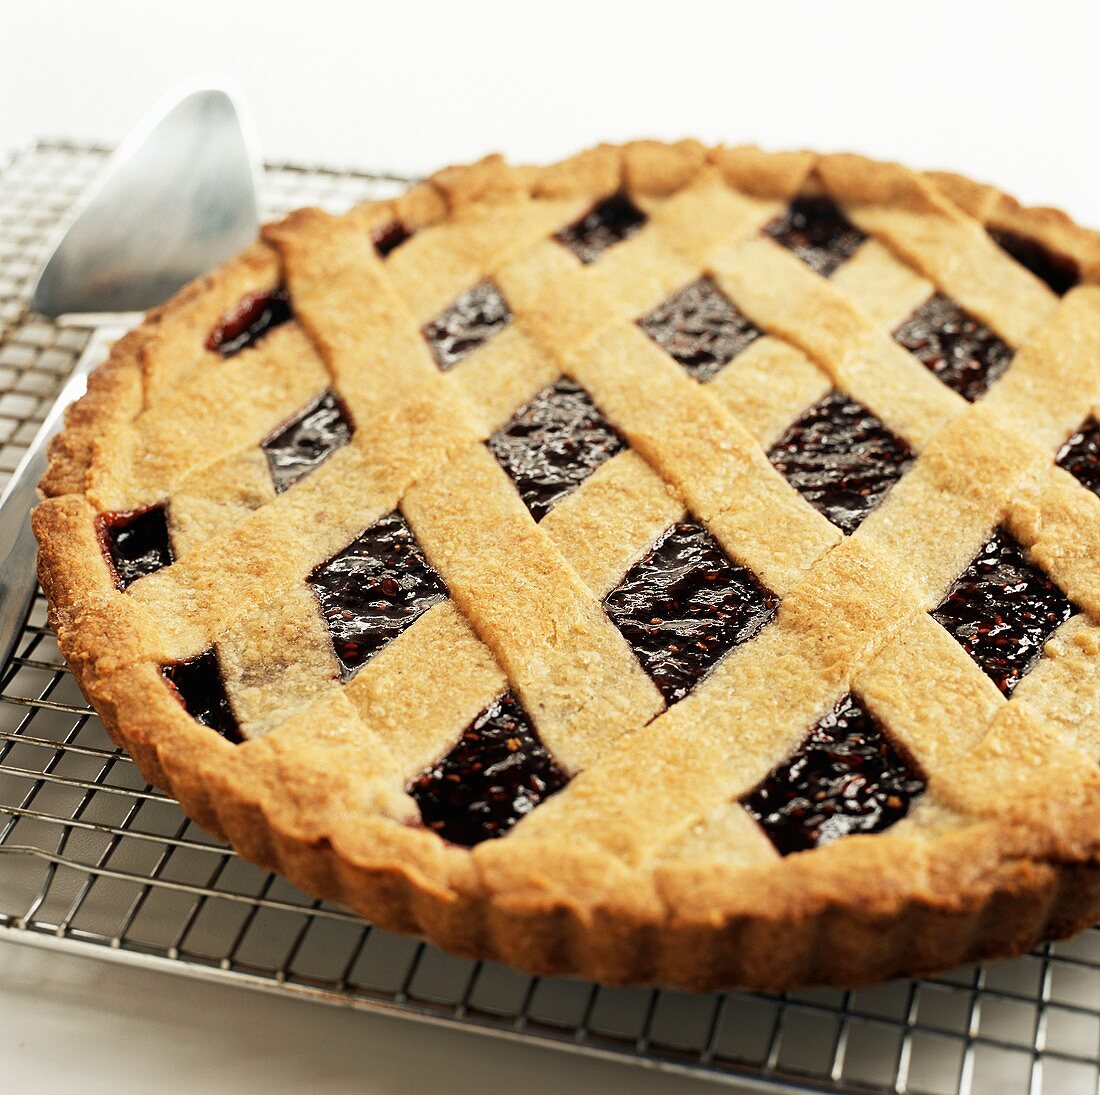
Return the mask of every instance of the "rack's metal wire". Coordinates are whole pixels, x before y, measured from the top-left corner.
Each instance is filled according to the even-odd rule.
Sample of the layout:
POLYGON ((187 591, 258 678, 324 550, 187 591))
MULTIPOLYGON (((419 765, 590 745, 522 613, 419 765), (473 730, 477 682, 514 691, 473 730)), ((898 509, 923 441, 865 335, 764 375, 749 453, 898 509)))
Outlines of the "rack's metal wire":
MULTIPOLYGON (((453 958, 421 942, 375 930, 340 908, 321 903, 244 861, 186 819, 175 804, 143 781, 127 757, 114 747, 67 673, 37 597, 11 664, 0 669, 0 918, 1 938, 69 948, 165 969, 636 1061, 782 1090, 842 1092, 1014 1093, 1072 1095, 1100 1090, 1100 928, 1012 962, 986 965, 935 978, 848 992, 819 990, 781 995, 727 993, 696 996, 667 991, 610 988, 577 981, 531 978, 497 965, 453 958)), ((84 330, 58 328, 27 310, 27 289, 51 231, 98 167, 107 150, 59 142, 39 142, 0 163, 0 489, 89 336, 84 330)), ((341 208, 358 198, 390 192, 403 181, 394 176, 274 164, 266 171, 266 214, 309 203, 341 208)))

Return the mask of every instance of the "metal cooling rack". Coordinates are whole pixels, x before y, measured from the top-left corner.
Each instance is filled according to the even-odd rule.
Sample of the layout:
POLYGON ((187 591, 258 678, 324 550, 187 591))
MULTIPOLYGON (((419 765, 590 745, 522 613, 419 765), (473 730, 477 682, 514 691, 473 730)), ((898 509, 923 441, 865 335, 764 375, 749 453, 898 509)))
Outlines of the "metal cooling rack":
MULTIPOLYGON (((1011 962, 986 965, 935 978, 849 992, 817 990, 784 995, 716 994, 700 996, 525 976, 495 964, 456 959, 415 940, 375 930, 340 908, 321 903, 242 860, 185 818, 174 802, 146 784, 126 755, 114 748, 63 664, 38 596, 11 664, 0 671, 0 930, 0 938, 60 947, 149 966, 638 1062, 688 1070, 697 1075, 783 1091, 1073 1095, 1100 1090, 1100 928, 1011 962)), ((89 334, 55 327, 27 310, 27 292, 51 231, 107 155, 104 149, 48 141, 25 148, 0 165, 0 490, 89 334)), ((271 216, 303 203, 342 209, 358 198, 392 192, 403 181, 393 176, 273 164, 266 173, 265 212, 271 216)))

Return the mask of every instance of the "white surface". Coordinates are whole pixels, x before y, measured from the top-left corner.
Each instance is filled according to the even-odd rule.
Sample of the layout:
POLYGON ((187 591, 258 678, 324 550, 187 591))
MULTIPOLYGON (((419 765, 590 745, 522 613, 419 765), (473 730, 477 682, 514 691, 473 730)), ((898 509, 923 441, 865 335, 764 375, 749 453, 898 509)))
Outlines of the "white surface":
MULTIPOLYGON (((179 79, 201 70, 231 74, 252 104, 264 155, 417 171, 501 149, 514 159, 550 160, 596 140, 695 135, 710 141, 857 150, 922 166, 952 168, 998 182, 1026 201, 1060 205, 1088 223, 1100 225, 1100 149, 1096 121, 1096 44, 1100 37, 1100 6, 1088 3, 794 3, 536 4, 390 4, 212 0, 63 3, 53 0, 0 0, 0 149, 37 134, 117 141, 152 101, 179 79)), ((665 1095, 700 1090, 693 1082, 427 1028, 0 944, 0 1071, 4 1092, 192 1090, 256 1091, 475 1092, 627 1091, 665 1095)))
POLYGON ((1027 201, 1058 204, 1100 225, 1100 143, 1097 139, 1096 44, 1100 37, 1100 6, 1087 0, 984 3, 940 0, 814 3, 584 2, 343 3, 327 0, 230 3, 225 0, 2 1, 0 15, 0 147, 17 136, 47 133, 118 140, 154 97, 196 70, 227 72, 237 79, 254 107, 263 149, 269 155, 424 171, 500 149, 516 159, 551 160, 597 140, 694 135, 711 141, 856 150, 921 166, 954 168, 1000 183, 1027 201))
POLYGON ((439 1029, 261 993, 130 968, 0 941, 0 1089, 7 1095, 51 1095, 62 1092, 113 1095, 154 1091, 159 1095, 189 1095, 197 1091, 251 1095, 274 1095, 285 1092, 365 1093, 380 1095, 446 1092, 450 1095, 560 1095, 564 1092, 624 1091, 636 1095, 702 1095, 719 1090, 702 1081, 439 1029))

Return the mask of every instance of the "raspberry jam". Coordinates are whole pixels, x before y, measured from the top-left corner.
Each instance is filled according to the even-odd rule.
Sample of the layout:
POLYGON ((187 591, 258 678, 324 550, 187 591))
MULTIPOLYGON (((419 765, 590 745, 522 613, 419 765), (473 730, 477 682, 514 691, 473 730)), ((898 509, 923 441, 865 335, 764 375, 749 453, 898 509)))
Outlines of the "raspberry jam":
POLYGON ((770 461, 805 498, 845 533, 852 533, 912 464, 914 455, 907 445, 891 433, 875 415, 843 393, 835 392, 811 407, 782 435, 769 452, 770 461))
POLYGON ((854 833, 880 833, 905 816, 914 800, 925 790, 926 781, 890 741, 878 721, 850 694, 814 725, 806 739, 791 757, 772 771, 759 785, 740 800, 782 855, 808 850, 854 833))
POLYGON ((1095 494, 1100 495, 1100 422, 1094 417, 1090 417, 1082 425, 1067 441, 1057 456, 1057 464, 1075 477, 1081 483, 1095 494))
POLYGON ((555 504, 574 490, 608 459, 625 448, 623 441, 597 409, 584 389, 563 377, 540 393, 489 439, 488 446, 515 484, 523 500, 536 520, 540 520, 555 504))
POLYGON ((360 667, 448 593, 441 577, 428 563, 416 539, 400 512, 394 511, 367 529, 339 553, 317 567, 307 580, 316 595, 345 678, 350 678, 360 667))
POLYGON ((700 382, 706 382, 763 334, 726 297, 712 279, 705 277, 681 289, 638 322, 640 327, 693 377, 700 382))
POLYGON ((420 808, 423 823, 451 843, 468 846, 502 836, 537 805, 563 787, 569 779, 543 744, 519 702, 510 692, 493 701, 465 730, 456 746, 444 757, 413 780, 407 789, 420 808))
POLYGON ((412 233, 402 221, 396 219, 387 222, 376 228, 372 236, 372 241, 376 251, 380 257, 385 258, 412 237, 412 233))
POLYGON ((168 529, 166 507, 154 506, 134 511, 105 514, 97 518, 97 534, 119 589, 124 590, 140 578, 170 565, 174 560, 168 529))
POLYGON ((493 282, 486 280, 463 292, 452 305, 424 327, 422 332, 440 369, 445 372, 487 342, 510 322, 511 314, 508 304, 493 282))
POLYGON ((647 218, 625 194, 617 194, 602 201, 595 206, 582 218, 556 233, 553 238, 571 251, 585 264, 593 263, 610 247, 630 237, 644 225, 647 218))
POLYGON ((944 295, 936 293, 909 318, 894 334, 895 340, 914 355, 942 381, 969 401, 977 401, 1008 368, 1013 355, 1012 350, 988 328, 944 295))
POLYGON ((1022 548, 1006 530, 998 527, 956 581, 944 600, 931 614, 952 635, 1006 696, 1010 693, 1042 654, 1043 647, 1054 631, 1074 614, 1074 606, 1048 577, 1025 558, 1022 548))
POLYGON ((764 232, 791 251, 815 272, 827 277, 852 257, 867 237, 849 221, 835 202, 825 197, 799 197, 792 201, 786 212, 765 227, 764 232))
POLYGON ((218 352, 223 358, 228 358, 256 344, 271 330, 291 320, 293 315, 289 294, 283 287, 264 293, 251 293, 242 298, 231 312, 227 314, 211 332, 206 343, 207 349, 218 352))
POLYGON ((329 390, 287 424, 264 440, 261 445, 268 462, 276 492, 280 494, 321 464, 335 451, 348 443, 353 431, 349 416, 338 396, 329 390))
POLYGON ((187 711, 196 721, 214 730, 234 744, 242 742, 239 726, 228 699, 216 651, 212 647, 189 661, 163 666, 163 675, 187 711))
POLYGON ((760 584, 751 571, 731 561, 704 526, 689 520, 672 525, 627 573, 620 585, 605 598, 607 612, 629 643, 636 656, 670 705, 683 698, 732 648, 749 639, 775 615, 779 599, 760 584))

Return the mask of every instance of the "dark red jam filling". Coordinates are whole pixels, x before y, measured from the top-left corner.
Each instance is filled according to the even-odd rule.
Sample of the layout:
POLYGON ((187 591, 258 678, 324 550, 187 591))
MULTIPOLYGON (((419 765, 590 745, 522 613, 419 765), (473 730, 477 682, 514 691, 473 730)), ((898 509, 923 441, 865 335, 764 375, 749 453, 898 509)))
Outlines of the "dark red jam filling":
POLYGON ((411 782, 407 790, 419 806, 423 823, 451 843, 468 846, 502 836, 542 801, 562 788, 569 780, 543 744, 519 702, 510 692, 493 701, 467 728, 453 750, 411 782))
POLYGON ((293 315, 289 294, 285 288, 280 287, 269 292, 248 294, 242 298, 231 312, 227 314, 211 332, 206 343, 207 348, 217 352, 224 358, 228 358, 256 344, 271 330, 291 320, 293 315))
POLYGON ((845 262, 849 260, 867 237, 849 221, 835 202, 825 197, 798 197, 791 202, 786 212, 765 227, 765 233, 790 250, 812 269, 823 276, 828 277, 845 262))
POLYGON ((852 533, 906 471, 915 457, 907 445, 892 434, 874 414, 844 394, 835 391, 810 408, 781 436, 768 453, 770 461, 805 498, 845 533, 852 533))
POLYGON ((540 393, 488 440, 489 447, 511 479, 537 522, 557 503, 575 489, 609 458, 625 448, 623 441, 594 405, 585 390, 567 379, 563 377, 540 393))
POLYGON ((945 599, 931 614, 956 639, 1006 696, 1011 692, 1042 654, 1043 646, 1057 628, 1075 613, 1074 605, 1045 574, 1027 561, 1021 547, 1005 529, 998 527, 954 584, 945 599))
POLYGON ((989 234, 997 244, 1013 258, 1043 281, 1057 294, 1061 296, 1077 285, 1080 279, 1080 271, 1077 263, 1071 258, 1051 251, 1037 240, 1004 230, 988 228, 989 234))
POLYGON ((1058 454, 1057 464, 1072 474, 1085 486, 1096 494, 1100 496, 1100 422, 1094 417, 1090 417, 1075 434, 1071 436, 1058 454))
POLYGON ((412 237, 412 231, 401 221, 396 219, 385 223, 376 228, 372 236, 372 241, 376 251, 380 257, 385 258, 405 242, 412 237))
POLYGON ((701 383, 709 380, 762 334, 726 297, 711 278, 705 277, 681 289, 638 322, 640 327, 693 377, 701 383))
POLYGON ((1007 370, 1013 355, 1012 350, 986 326, 965 312, 949 298, 937 292, 894 332, 894 339, 913 354, 942 381, 969 401, 976 401, 1007 370))
POLYGON ((400 512, 394 511, 366 530, 339 553, 317 567, 307 580, 316 595, 345 678, 352 676, 362 665, 436 603, 447 597, 446 587, 438 573, 429 565, 416 539, 400 512))
POLYGON ((233 743, 240 743, 242 739, 237 721, 226 693, 216 651, 212 647, 189 661, 163 666, 162 674, 179 698, 185 709, 196 721, 214 730, 233 743))
POLYGON ((610 247, 630 237, 645 224, 647 217, 623 194, 617 194, 598 203, 582 218, 559 231, 553 238, 571 251, 585 264, 592 263, 610 247))
POLYGON ((266 456, 276 491, 281 493, 322 463, 335 451, 348 443, 353 431, 350 419, 341 401, 333 392, 328 391, 305 409, 289 423, 265 439, 261 446, 266 456))
POLYGON ((908 813, 911 803, 926 789, 926 781, 913 764, 893 745, 876 719, 850 694, 816 724, 797 751, 740 800, 782 855, 808 850, 854 833, 878 833, 890 827, 908 813))
POLYGON ((485 280, 462 293, 451 306, 424 327, 422 332, 440 369, 446 371, 487 342, 511 321, 511 314, 508 304, 493 281, 485 280))
POLYGON ((658 539, 605 600, 606 609, 669 705, 683 698, 731 648, 749 639, 775 615, 779 599, 762 585, 748 569, 731 561, 706 529, 692 520, 675 524, 658 539))
POLYGON ((135 511, 104 514, 97 518, 97 530, 100 542, 108 559, 119 589, 124 590, 141 577, 171 565, 174 560, 168 529, 165 506, 155 506, 135 511))

